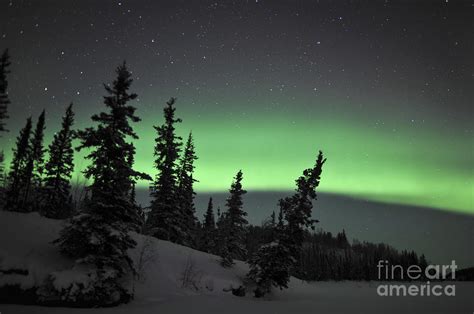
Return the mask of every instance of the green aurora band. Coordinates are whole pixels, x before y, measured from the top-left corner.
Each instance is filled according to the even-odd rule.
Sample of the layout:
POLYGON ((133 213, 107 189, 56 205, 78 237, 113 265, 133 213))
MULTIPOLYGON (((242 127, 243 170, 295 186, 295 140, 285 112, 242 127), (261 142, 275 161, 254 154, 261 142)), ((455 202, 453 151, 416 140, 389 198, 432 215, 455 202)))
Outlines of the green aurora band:
MULTIPOLYGON (((295 109, 285 113, 261 110, 232 113, 224 108, 200 115, 196 114, 196 109, 180 108, 178 100, 177 115, 183 119, 183 123, 177 126, 178 132, 185 139, 188 132, 192 130, 199 159, 196 163, 196 191, 222 192, 228 189, 235 173, 241 168, 244 173, 244 188, 253 191, 277 191, 294 189, 294 181, 304 169, 312 165, 319 149, 323 151, 328 160, 324 167, 322 180, 319 191, 340 194, 358 198, 389 203, 422 206, 470 214, 474 214, 473 203, 473 192, 474 188, 472 139, 466 134, 453 130, 442 130, 425 124, 421 129, 412 121, 401 122, 397 117, 391 123, 377 124, 369 119, 351 119, 348 114, 344 117, 319 114, 311 108, 303 115, 295 109)), ((138 113, 144 120, 135 126, 140 139, 134 143, 137 149, 135 168, 153 175, 157 172, 153 169, 153 151, 155 132, 152 125, 162 124, 162 104, 153 108, 153 114, 145 114, 139 109, 138 113)), ((87 164, 82 152, 77 154, 74 182, 81 181, 80 174, 87 164)), ((50 121, 53 125, 48 125, 46 144, 52 137, 52 131, 59 126, 59 122, 50 121)), ((79 128, 91 125, 85 115, 78 123, 79 128)), ((8 164, 12 145, 11 139, 6 150, 8 164)), ((139 182, 139 186, 146 187, 149 182, 139 182)))

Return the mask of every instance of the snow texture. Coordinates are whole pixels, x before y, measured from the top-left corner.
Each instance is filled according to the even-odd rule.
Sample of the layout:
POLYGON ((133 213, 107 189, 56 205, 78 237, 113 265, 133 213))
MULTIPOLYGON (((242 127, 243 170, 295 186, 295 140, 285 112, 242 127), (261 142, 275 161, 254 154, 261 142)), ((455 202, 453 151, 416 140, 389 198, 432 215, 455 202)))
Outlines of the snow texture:
MULTIPOLYGON (((241 285, 249 267, 244 263, 239 261, 231 268, 224 268, 219 265, 219 257, 168 242, 133 233, 133 238, 138 242, 136 248, 129 252, 134 261, 141 264, 142 276, 129 282, 135 293, 135 299, 130 303, 116 307, 93 309, 61 308, 0 304, 0 313, 5 314, 28 313, 33 314, 84 313, 112 314, 179 313, 257 313, 261 314, 272 313, 472 313, 474 309, 472 299, 474 283, 466 282, 456 282, 456 297, 379 297, 376 292, 377 282, 325 282, 307 283, 292 277, 288 289, 281 291, 276 290, 264 298, 254 299, 252 291, 247 291, 246 297, 237 297, 224 290, 241 285), (183 275, 195 282, 191 285, 183 285, 183 275)), ((63 222, 42 217, 35 213, 26 214, 0 211, 0 270, 13 269, 18 270, 18 274, 0 274, 0 285, 7 283, 15 283, 27 287, 38 286, 52 273, 56 288, 65 288, 72 282, 82 282, 86 284, 88 279, 84 275, 87 270, 74 268, 72 261, 62 257, 50 242, 57 238, 63 222)))

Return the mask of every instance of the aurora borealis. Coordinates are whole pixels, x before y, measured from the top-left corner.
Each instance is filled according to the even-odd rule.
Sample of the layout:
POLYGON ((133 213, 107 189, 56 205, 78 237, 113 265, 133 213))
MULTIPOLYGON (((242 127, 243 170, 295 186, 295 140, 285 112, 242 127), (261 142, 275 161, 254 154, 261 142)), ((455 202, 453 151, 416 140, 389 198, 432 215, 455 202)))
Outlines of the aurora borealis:
MULTIPOLYGON (((136 164, 138 170, 153 174, 154 125, 162 123, 162 109, 168 97, 177 96, 177 115, 183 119, 178 132, 185 137, 192 129, 199 159, 196 165, 197 191, 226 191, 238 169, 243 169, 245 189, 263 191, 291 190, 303 169, 312 165, 320 148, 328 159, 323 172, 321 191, 388 203, 414 205, 473 214, 474 169, 472 87, 472 25, 468 12, 471 8, 467 2, 427 1, 413 4, 403 1, 389 1, 382 3, 331 1, 206 1, 189 3, 185 1, 76 1, 0 1, 0 48, 10 48, 13 63, 10 79, 10 133, 0 140, 9 160, 14 139, 27 116, 37 116, 44 107, 47 112, 47 144, 58 127, 63 111, 70 101, 74 102, 77 128, 88 127, 91 115, 102 109, 103 84, 113 80, 113 68, 125 58, 135 78, 132 90, 138 93, 137 113, 144 120, 135 126, 138 134, 136 164)), ((76 159, 76 177, 85 166, 79 153, 76 159)))

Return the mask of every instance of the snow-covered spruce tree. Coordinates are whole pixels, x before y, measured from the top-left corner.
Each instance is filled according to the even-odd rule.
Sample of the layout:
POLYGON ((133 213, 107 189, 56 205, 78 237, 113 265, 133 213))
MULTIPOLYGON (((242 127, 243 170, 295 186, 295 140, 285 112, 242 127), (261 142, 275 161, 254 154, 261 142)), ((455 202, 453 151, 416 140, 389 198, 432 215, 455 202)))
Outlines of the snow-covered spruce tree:
MULTIPOLYGON (((136 108, 127 103, 138 96, 128 91, 132 82, 131 75, 124 63, 116 69, 117 77, 110 86, 104 84, 107 94, 104 98, 104 103, 108 111, 92 116, 92 120, 97 126, 78 131, 77 136, 81 143, 77 150, 88 149, 87 157, 91 162, 83 174, 94 182, 88 188, 91 194, 86 208, 69 222, 60 233, 60 238, 54 241, 59 246, 62 253, 75 259, 77 271, 84 270, 89 279, 86 285, 72 281, 68 288, 56 292, 60 302, 77 306, 107 306, 126 302, 134 296, 125 286, 125 280, 134 273, 133 263, 126 251, 137 245, 128 232, 138 229, 140 221, 136 208, 130 201, 130 192, 135 178, 151 179, 148 175, 133 170, 128 159, 134 152, 134 144, 127 139, 137 140, 137 136, 134 132, 130 122, 139 122, 140 118, 135 115, 136 108)), ((50 279, 53 284, 57 277, 54 273, 50 279)))
POLYGON ((250 280, 256 284, 256 288, 254 292, 255 297, 261 297, 270 292, 272 286, 277 287, 281 289, 288 288, 288 284, 290 276, 290 269, 294 263, 293 257, 291 256, 289 248, 285 245, 287 236, 284 225, 282 212, 280 210, 279 221, 277 225, 273 224, 272 227, 275 231, 269 234, 272 236, 269 242, 261 246, 257 252, 252 257, 249 262, 250 270, 247 276, 250 280))
POLYGON ((151 235, 160 239, 167 240, 177 243, 181 243, 186 238, 186 234, 179 204, 178 192, 178 160, 181 150, 182 138, 176 135, 175 130, 175 124, 181 122, 181 119, 175 117, 175 98, 171 98, 167 103, 164 109, 164 115, 165 121, 163 125, 154 127, 157 132, 156 144, 154 152, 155 160, 155 167, 158 171, 154 181, 150 187, 151 205, 151 209, 146 224, 146 232, 151 235))
POLYGON ((26 124, 21 130, 16 142, 16 146, 13 150, 13 156, 10 167, 6 192, 6 201, 4 209, 12 211, 25 211, 22 197, 24 194, 25 188, 28 181, 27 172, 27 168, 30 152, 30 139, 32 128, 32 122, 31 117, 27 119, 26 124))
POLYGON ((216 225, 215 234, 215 243, 214 250, 212 253, 216 255, 220 255, 222 250, 224 238, 223 226, 224 220, 224 216, 221 212, 220 206, 217 207, 216 216, 216 220, 215 227, 216 225))
POLYGON ((287 284, 291 273, 296 266, 300 253, 304 237, 304 232, 309 228, 313 228, 316 221, 311 218, 313 205, 311 201, 316 199, 316 189, 319 184, 322 171, 322 167, 326 160, 320 150, 314 167, 303 171, 303 175, 296 180, 297 187, 295 195, 280 200, 280 209, 279 220, 275 234, 276 240, 262 246, 257 253, 251 260, 250 265, 251 270, 248 275, 257 285, 255 292, 255 297, 260 297, 269 292, 271 287, 287 288, 287 284))
POLYGON ((45 173, 44 186, 42 190, 41 214, 50 218, 63 219, 71 216, 73 207, 72 202, 70 181, 74 167, 73 160, 74 153, 72 143, 74 132, 72 128, 74 121, 74 114, 71 103, 67 108, 65 115, 63 117, 61 130, 55 134, 53 140, 48 149, 49 153, 49 159, 45 166, 45 173))
POLYGON ((221 260, 221 265, 228 268, 234 264, 233 259, 246 259, 245 238, 246 226, 248 225, 248 221, 244 217, 248 215, 243 209, 243 202, 242 197, 246 192, 242 187, 243 172, 240 170, 236 175, 229 191, 230 195, 226 202, 227 212, 223 213, 223 216, 219 226, 223 243, 222 244, 220 252, 221 260))
POLYGON ((37 200, 42 183, 42 178, 44 163, 44 155, 45 149, 43 148, 43 144, 45 125, 45 111, 43 110, 38 119, 30 144, 30 153, 25 172, 26 180, 26 184, 23 199, 24 206, 30 211, 39 209, 37 200))
POLYGON ((193 187, 194 182, 198 182, 193 177, 195 167, 193 162, 198 159, 195 153, 193 138, 190 132, 179 164, 177 197, 179 201, 179 206, 181 213, 183 229, 185 233, 186 238, 182 240, 182 243, 191 247, 196 247, 197 241, 196 242, 197 230, 197 220, 195 214, 194 200, 195 194, 193 187))
POLYGON ((7 48, 0 57, 0 134, 7 131, 5 124, 5 121, 8 117, 8 106, 10 102, 8 95, 8 83, 7 76, 10 72, 8 68, 11 64, 9 60, 10 58, 9 53, 7 48))
MULTIPOLYGON (((139 232, 143 232, 143 230, 145 222, 145 214, 144 210, 140 204, 136 202, 136 184, 137 178, 132 178, 132 183, 129 195, 130 200, 131 204, 135 207, 135 211, 138 213, 139 221, 138 226, 139 232)), ((134 157, 135 151, 133 150, 134 151, 130 151, 128 157, 127 156, 127 161, 130 167, 133 167, 135 161, 134 157)), ((151 176, 147 178, 151 180, 151 176)))
POLYGON ((200 244, 200 249, 205 252, 211 253, 215 253, 216 245, 216 227, 214 214, 213 209, 213 204, 212 197, 210 197, 205 215, 204 216, 204 221, 202 225, 201 239, 200 244))

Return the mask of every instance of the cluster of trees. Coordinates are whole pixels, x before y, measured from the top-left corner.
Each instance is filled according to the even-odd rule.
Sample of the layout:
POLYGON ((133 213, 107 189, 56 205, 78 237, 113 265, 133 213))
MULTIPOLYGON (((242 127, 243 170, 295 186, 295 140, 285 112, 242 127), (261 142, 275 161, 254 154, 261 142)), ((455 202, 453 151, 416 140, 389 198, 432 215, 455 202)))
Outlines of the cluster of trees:
POLYGON ((194 161, 197 160, 192 134, 190 132, 183 151, 182 138, 176 134, 176 124, 183 121, 175 116, 175 99, 171 98, 164 109, 164 115, 165 121, 163 125, 154 127, 157 133, 155 149, 155 167, 158 171, 150 188, 151 194, 151 205, 145 227, 145 232, 158 238, 189 246, 195 247, 195 233, 197 226, 197 220, 195 216, 194 199, 195 193, 192 185, 197 181, 193 176, 194 168, 194 161))
MULTIPOLYGON (((132 82, 131 73, 124 62, 116 70, 116 79, 109 85, 105 85, 104 110, 90 117, 95 126, 73 131, 74 115, 71 104, 64 115, 61 128, 47 149, 43 146, 45 126, 45 111, 38 117, 35 127, 29 117, 18 135, 5 185, 3 209, 26 212, 37 211, 50 218, 70 218, 55 242, 63 254, 76 260, 75 267, 86 269, 92 284, 84 289, 69 288, 58 291, 51 285, 48 290, 48 298, 85 305, 108 305, 126 302, 134 295, 122 285, 123 280, 136 272, 127 251, 137 245, 130 235, 131 231, 142 232, 158 238, 189 246, 220 255, 222 267, 232 267, 235 259, 246 260, 250 263, 249 280, 256 285, 255 296, 264 296, 273 286, 285 288, 301 254, 306 230, 314 227, 315 221, 311 218, 312 204, 325 160, 320 152, 313 167, 305 170, 297 180, 295 195, 280 200, 279 222, 273 217, 268 238, 249 254, 247 248, 249 226, 243 206, 243 197, 246 192, 242 187, 243 173, 238 171, 231 185, 225 211, 214 217, 212 199, 209 203, 203 224, 195 217, 194 196, 194 163, 197 159, 193 137, 190 132, 185 144, 176 131, 176 126, 183 121, 176 116, 175 99, 171 98, 164 108, 164 123, 154 127, 156 131, 154 163, 157 173, 154 178, 133 169, 135 150, 133 141, 138 139, 132 125, 142 120, 135 114, 136 108, 130 103, 138 96, 130 90, 132 82), (70 180, 73 171, 74 139, 80 142, 74 149, 88 152, 85 158, 90 161, 83 174, 91 183, 87 188, 87 198, 73 211, 70 180), (147 213, 135 201, 135 186, 138 180, 152 180, 150 187, 151 204, 147 213)), ((0 131, 4 131, 4 121, 7 117, 8 96, 6 75, 8 74, 9 56, 7 50, 0 61, 0 131)))
POLYGON ((198 234, 197 238, 199 239, 197 248, 203 251, 221 256, 221 265, 224 267, 231 267, 234 263, 234 259, 243 260, 247 260, 247 252, 245 242, 247 235, 247 229, 249 225, 246 219, 247 214, 243 209, 243 195, 247 192, 242 188, 243 173, 240 169, 234 178, 229 191, 229 196, 226 201, 226 211, 222 213, 218 207, 217 214, 217 221, 214 214, 212 197, 210 198, 203 222, 198 230, 198 234))
MULTIPOLYGON (((72 141, 74 134, 72 128, 74 121, 73 104, 69 105, 63 118, 61 130, 55 134, 52 142, 47 148, 44 147, 45 111, 40 114, 34 127, 31 116, 27 119, 17 138, 9 171, 7 174, 4 165, 4 155, 1 151, 0 158, 1 186, 0 203, 5 210, 28 212, 37 211, 48 217, 55 218, 64 218, 69 216, 73 208, 72 202, 70 180, 73 169, 73 154, 72 141), (45 152, 50 157, 45 161, 45 152)), ((8 117, 7 110, 9 103, 7 74, 9 74, 10 58, 8 50, 5 50, 0 59, 0 132, 6 132, 5 121, 8 117)))
MULTIPOLYGON (((165 240, 199 249, 220 256, 222 267, 231 267, 236 259, 248 261, 250 268, 247 278, 248 285, 254 285, 255 297, 265 296, 273 287, 286 288, 291 274, 306 280, 377 279, 377 261, 387 260, 394 264, 427 266, 423 255, 419 257, 413 252, 399 252, 387 245, 366 243, 349 243, 344 232, 335 235, 323 232, 311 233, 317 220, 312 219, 313 201, 317 199, 316 191, 321 179, 322 168, 326 160, 320 151, 312 168, 305 169, 297 180, 294 194, 280 200, 278 218, 275 212, 261 227, 249 225, 243 206, 243 172, 238 171, 232 182, 223 212, 218 208, 215 216, 212 197, 209 201, 202 223, 196 218, 194 202, 194 175, 196 156, 193 136, 190 132, 186 142, 177 133, 177 125, 183 121, 176 116, 175 97, 169 100, 163 110, 164 123, 155 127, 154 165, 157 172, 154 178, 145 173, 134 170, 135 148, 133 141, 138 139, 132 125, 142 120, 135 114, 136 108, 130 103, 138 96, 129 90, 133 81, 125 62, 116 68, 116 79, 109 85, 105 85, 104 110, 90 117, 95 126, 80 130, 73 130, 74 119, 73 104, 67 107, 61 127, 47 148, 43 145, 45 126, 45 110, 40 114, 34 127, 30 116, 17 138, 8 175, 4 175, 3 151, 0 155, 1 205, 5 210, 28 212, 37 211, 47 217, 61 219, 70 218, 55 242, 63 254, 76 260, 75 265, 87 270, 92 283, 87 289, 63 289, 59 291, 50 286, 48 292, 50 298, 85 306, 108 305, 126 302, 134 295, 122 285, 124 279, 135 274, 134 265, 126 251, 137 245, 130 235, 130 231, 141 232, 165 240), (87 196, 79 206, 74 206, 70 181, 74 166, 73 160, 74 154, 73 139, 80 142, 74 149, 87 151, 86 157, 90 162, 83 174, 92 183, 86 187, 87 196), (138 180, 150 180, 151 206, 145 211, 135 200, 135 186, 138 180)), ((7 49, 0 58, 0 136, 6 131, 5 122, 9 103, 8 92, 9 55, 7 49)))
MULTIPOLYGON (((90 286, 77 289, 73 286, 57 291, 52 284, 46 288, 48 298, 83 306, 110 305, 126 302, 133 297, 132 292, 124 287, 123 280, 136 274, 136 270, 127 252, 136 245, 130 234, 131 231, 140 232, 165 240, 191 247, 220 256, 222 267, 232 267, 236 259, 247 261, 251 267, 246 282, 254 288, 255 297, 261 297, 271 291, 272 287, 286 288, 291 274, 305 280, 378 280, 377 264, 379 260, 387 260, 393 265, 426 267, 427 263, 425 257, 414 252, 398 251, 388 245, 356 242, 350 244, 344 231, 334 236, 328 232, 312 232, 317 221, 312 218, 313 201, 317 199, 316 191, 321 179, 322 168, 326 160, 320 151, 313 167, 305 170, 297 180, 294 194, 280 200, 278 218, 275 213, 261 226, 249 226, 243 206, 243 174, 240 169, 233 179, 223 213, 219 207, 215 216, 213 202, 211 197, 202 223, 196 218, 194 202, 194 175, 196 156, 193 136, 191 132, 185 142, 177 133, 176 126, 183 121, 176 116, 175 97, 169 100, 163 110, 164 123, 155 127, 154 165, 157 172, 154 178, 133 169, 135 150, 133 141, 138 139, 132 125, 141 121, 130 102, 138 96, 129 91, 133 81, 125 63, 117 67, 115 80, 109 85, 104 85, 106 93, 104 100, 105 110, 90 117, 95 126, 80 130, 73 130, 74 119, 73 104, 67 107, 61 127, 47 148, 44 147, 45 111, 41 113, 34 126, 30 116, 17 137, 9 172, 5 172, 3 152, 0 153, 0 206, 6 210, 26 212, 37 211, 46 217, 61 219, 70 218, 55 242, 63 254, 74 259, 76 267, 86 269, 91 280, 90 286), (74 153, 73 140, 79 140, 76 151, 87 150, 86 157, 90 162, 83 174, 92 182, 86 189, 87 196, 78 207, 72 197, 70 181, 74 167, 74 153), (135 186, 138 180, 150 180, 151 206, 145 211, 135 200, 135 186)), ((0 137, 6 130, 5 121, 8 117, 8 93, 9 55, 7 49, 0 58, 0 137)))
POLYGON ((52 142, 46 150, 43 145, 45 126, 45 110, 40 114, 34 130, 31 117, 27 119, 26 123, 17 138, 9 173, 5 177, 4 209, 23 212, 37 211, 47 217, 61 219, 70 216, 73 208, 70 180, 73 169, 72 127, 74 120, 74 115, 71 104, 67 109, 63 118, 61 130, 55 134, 52 142), (45 152, 47 152, 49 157, 45 162, 45 152))
POLYGON ((199 248, 204 251, 219 255, 221 259, 221 266, 228 267, 233 265, 234 259, 245 260, 250 264, 250 270, 247 276, 249 286, 255 286, 254 293, 255 297, 261 297, 270 292, 272 287, 287 288, 290 276, 297 274, 300 257, 304 253, 306 235, 309 229, 314 229, 314 225, 317 221, 312 218, 312 201, 316 199, 316 194, 315 190, 319 184, 323 165, 326 160, 320 151, 314 166, 303 171, 302 175, 296 181, 296 193, 279 201, 280 208, 278 222, 274 212, 271 217, 262 227, 250 226, 245 218, 247 214, 243 209, 243 201, 242 197, 246 192, 242 187, 243 176, 241 170, 237 173, 229 191, 230 195, 226 202, 227 211, 222 214, 218 208, 217 223, 214 218, 212 197, 209 201, 201 231, 199 248))

